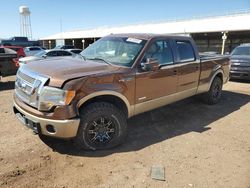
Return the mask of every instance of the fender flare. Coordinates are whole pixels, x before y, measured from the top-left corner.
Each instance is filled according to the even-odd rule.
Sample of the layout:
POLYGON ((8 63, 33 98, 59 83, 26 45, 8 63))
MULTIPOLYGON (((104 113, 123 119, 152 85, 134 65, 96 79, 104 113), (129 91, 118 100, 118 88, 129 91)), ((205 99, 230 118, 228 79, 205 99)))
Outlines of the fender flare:
POLYGON ((124 102, 127 108, 128 113, 128 117, 131 117, 133 114, 133 106, 131 106, 127 98, 123 95, 122 94, 115 91, 112 91, 107 90, 103 91, 99 91, 95 92, 83 97, 83 98, 78 101, 77 105, 76 106, 78 110, 83 104, 91 99, 95 98, 95 97, 107 95, 112 96, 118 97, 120 99, 124 102))
POLYGON ((222 74, 222 83, 224 83, 223 76, 224 78, 224 73, 222 69, 217 69, 214 73, 211 79, 210 80, 208 90, 209 90, 215 77, 220 73, 222 74))

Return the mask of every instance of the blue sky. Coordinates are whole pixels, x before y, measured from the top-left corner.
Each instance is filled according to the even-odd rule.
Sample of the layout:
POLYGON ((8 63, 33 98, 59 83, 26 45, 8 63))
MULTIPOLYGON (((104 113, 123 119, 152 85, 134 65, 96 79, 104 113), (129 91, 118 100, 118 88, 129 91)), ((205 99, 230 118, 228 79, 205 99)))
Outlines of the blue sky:
POLYGON ((86 29, 107 26, 118 26, 130 24, 164 21, 171 19, 184 19, 196 17, 200 17, 214 15, 221 15, 244 10, 245 11, 250 11, 250 0, 209 0, 205 1, 197 0, 187 0, 189 1, 179 0, 170 1, 164 0, 126 0, 124 1, 114 0, 51 0, 6 0, 1 2, 1 7, 0 38, 15 36, 19 35, 20 31, 18 7, 22 5, 25 5, 29 7, 31 12, 31 17, 33 37, 36 38, 44 37, 55 33, 60 32, 60 19, 62 22, 62 30, 66 31, 78 29, 86 29))

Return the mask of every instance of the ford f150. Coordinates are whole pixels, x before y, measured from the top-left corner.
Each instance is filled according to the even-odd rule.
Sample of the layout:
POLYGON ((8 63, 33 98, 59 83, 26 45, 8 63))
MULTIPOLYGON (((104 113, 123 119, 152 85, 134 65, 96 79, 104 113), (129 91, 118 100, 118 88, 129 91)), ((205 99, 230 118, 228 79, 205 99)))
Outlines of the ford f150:
POLYGON ((229 78, 229 58, 224 56, 204 56, 200 57, 194 41, 189 37, 185 36, 158 35, 152 34, 114 34, 102 38, 97 41, 80 53, 81 58, 62 58, 43 60, 38 63, 32 62, 20 68, 16 78, 14 100, 14 112, 19 120, 38 134, 61 138, 73 138, 78 147, 91 150, 111 148, 122 143, 126 136, 127 124, 127 118, 201 93, 207 104, 216 104, 221 96, 223 83, 227 82, 229 78))

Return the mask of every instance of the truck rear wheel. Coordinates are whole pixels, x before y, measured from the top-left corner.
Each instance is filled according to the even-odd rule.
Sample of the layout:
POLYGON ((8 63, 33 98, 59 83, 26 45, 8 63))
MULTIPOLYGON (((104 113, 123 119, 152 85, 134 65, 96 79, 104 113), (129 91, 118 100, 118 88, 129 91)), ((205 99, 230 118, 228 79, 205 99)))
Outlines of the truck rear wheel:
POLYGON ((212 105, 218 103, 221 97, 222 91, 222 85, 223 85, 222 81, 219 77, 215 77, 211 85, 209 90, 203 97, 206 103, 210 105, 212 105))
POLYGON ((121 144, 124 140, 126 136, 127 130, 127 124, 125 114, 122 113, 118 108, 111 104, 106 102, 98 102, 91 104, 84 108, 80 112, 80 125, 78 129, 77 135, 74 141, 77 147, 81 149, 96 150, 104 149, 108 149, 116 146, 121 144))

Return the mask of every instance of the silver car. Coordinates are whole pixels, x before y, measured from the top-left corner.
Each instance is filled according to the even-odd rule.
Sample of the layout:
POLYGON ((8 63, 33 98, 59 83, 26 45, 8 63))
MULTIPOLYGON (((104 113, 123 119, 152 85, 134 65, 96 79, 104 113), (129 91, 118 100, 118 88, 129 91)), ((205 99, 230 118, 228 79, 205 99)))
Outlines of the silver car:
POLYGON ((45 50, 38 53, 33 56, 26 57, 22 58, 19 59, 19 66, 21 66, 30 62, 42 60, 48 58, 52 58, 62 56, 76 56, 76 54, 65 50, 61 50, 60 49, 56 50, 45 50))
POLYGON ((26 55, 27 56, 32 56, 38 53, 39 52, 44 51, 44 49, 38 46, 33 46, 29 47, 25 47, 24 50, 24 51, 26 55))

